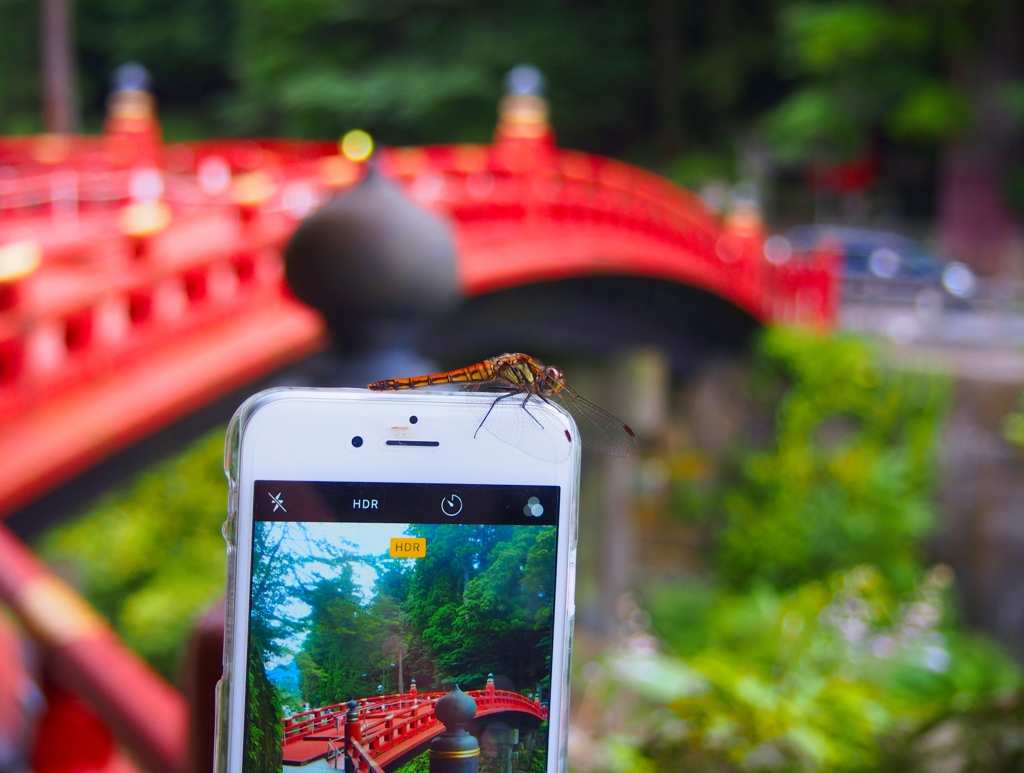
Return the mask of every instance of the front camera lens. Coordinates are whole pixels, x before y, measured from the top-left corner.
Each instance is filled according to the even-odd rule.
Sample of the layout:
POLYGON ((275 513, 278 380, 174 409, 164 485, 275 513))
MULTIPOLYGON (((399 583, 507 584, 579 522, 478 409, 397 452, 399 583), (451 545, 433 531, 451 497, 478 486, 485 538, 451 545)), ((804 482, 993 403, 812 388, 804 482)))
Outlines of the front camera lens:
POLYGON ((418 421, 418 417, 414 415, 410 416, 409 420, 410 424, 416 424, 418 421))
POLYGON ((357 448, 361 447, 363 444, 363 440, 361 436, 354 436, 351 441, 353 446, 357 448))

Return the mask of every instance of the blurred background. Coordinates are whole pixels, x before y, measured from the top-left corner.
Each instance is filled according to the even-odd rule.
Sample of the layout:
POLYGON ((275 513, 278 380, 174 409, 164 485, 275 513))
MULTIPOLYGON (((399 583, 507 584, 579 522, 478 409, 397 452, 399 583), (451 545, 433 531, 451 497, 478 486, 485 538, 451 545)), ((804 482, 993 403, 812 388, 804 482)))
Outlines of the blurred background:
POLYGON ((569 765, 574 771, 1024 771, 1024 240, 1024 8, 1011 0, 715 0, 484 3, 338 0, 0 0, 0 459, 0 771, 210 771, 213 681, 219 676, 225 567, 223 441, 228 419, 246 395, 270 385, 357 386, 523 350, 559 366, 577 391, 626 420, 639 434, 641 451, 629 460, 584 455, 569 765))

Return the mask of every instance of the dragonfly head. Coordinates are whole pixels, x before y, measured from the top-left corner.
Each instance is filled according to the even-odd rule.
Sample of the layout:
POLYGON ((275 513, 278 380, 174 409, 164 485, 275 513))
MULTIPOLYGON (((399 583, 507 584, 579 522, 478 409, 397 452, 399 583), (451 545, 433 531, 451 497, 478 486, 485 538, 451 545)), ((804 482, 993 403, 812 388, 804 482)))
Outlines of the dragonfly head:
POLYGON ((563 373, 557 368, 553 366, 547 366, 543 369, 548 381, 548 388, 553 393, 559 392, 565 385, 565 378, 563 373))

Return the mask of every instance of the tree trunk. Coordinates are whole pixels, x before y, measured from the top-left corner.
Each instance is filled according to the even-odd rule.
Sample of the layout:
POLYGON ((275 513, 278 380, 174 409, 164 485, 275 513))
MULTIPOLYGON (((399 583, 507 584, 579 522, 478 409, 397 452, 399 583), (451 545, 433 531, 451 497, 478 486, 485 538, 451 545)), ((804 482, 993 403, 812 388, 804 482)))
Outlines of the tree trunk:
POLYGON ((44 126, 48 133, 70 134, 78 130, 76 102, 74 47, 72 33, 72 12, 70 0, 41 0, 42 21, 41 28, 42 37, 41 44, 42 57, 44 126))
POLYGON ((997 10, 994 30, 978 59, 961 68, 954 76, 954 81, 972 101, 974 123, 968 135, 947 145, 943 152, 938 194, 938 233, 942 247, 948 254, 971 264, 979 273, 989 275, 1012 275, 1020 273, 1021 237, 1019 225, 1005 202, 1002 191, 1002 176, 1011 159, 1016 132, 1013 118, 1001 103, 1000 87, 1015 74, 1020 47, 1022 14, 1017 3, 1007 0, 997 10))

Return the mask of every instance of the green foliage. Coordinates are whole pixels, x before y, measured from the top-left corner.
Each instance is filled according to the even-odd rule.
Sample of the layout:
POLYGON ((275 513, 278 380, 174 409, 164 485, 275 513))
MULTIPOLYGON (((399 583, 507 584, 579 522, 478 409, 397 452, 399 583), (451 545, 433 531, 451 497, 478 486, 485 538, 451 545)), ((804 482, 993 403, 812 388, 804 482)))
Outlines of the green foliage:
MULTIPOLYGON (((457 683, 467 688, 482 688, 489 672, 506 676, 522 691, 547 687, 553 616, 555 529, 548 527, 523 528, 448 524, 411 526, 408 533, 427 538, 427 555, 413 563, 381 557, 340 555, 332 563, 334 572, 302 579, 319 559, 306 560, 306 570, 273 572, 267 587, 274 587, 275 602, 267 607, 267 618, 279 618, 299 600, 310 613, 287 623, 273 636, 278 657, 297 633, 306 633, 296 658, 302 699, 313 706, 329 705, 376 693, 379 685, 386 693, 397 690, 398 667, 403 670, 406 690, 409 678, 416 678, 419 691, 440 690, 457 683), (363 598, 354 579, 355 563, 370 564, 379 572, 370 599, 363 598)), ((275 532, 262 549, 282 544, 282 533, 275 532)), ((291 555, 315 556, 319 552, 305 548, 291 555)), ((280 567, 283 550, 272 564, 280 567)))
POLYGON ((243 754, 245 761, 245 773, 280 773, 281 767, 283 729, 281 723, 282 712, 277 693, 267 677, 261 652, 256 648, 250 648, 247 672, 246 725, 243 754))
POLYGON ((925 81, 915 88, 909 89, 886 117, 886 123, 890 136, 898 140, 918 138, 936 140, 963 133, 971 123, 971 109, 964 95, 948 84, 936 81, 925 81))
POLYGON ((1020 409, 1008 415, 1004 421, 1003 426, 1003 433, 1007 440, 1021 448, 1024 449, 1024 393, 1021 394, 1020 401, 1020 409))
POLYGON ((910 593, 902 595, 873 567, 861 566, 823 581, 813 581, 784 594, 764 585, 744 594, 676 586, 661 587, 647 598, 654 629, 679 657, 658 654, 645 634, 634 635, 623 652, 608 657, 596 688, 613 691, 618 701, 628 704, 630 693, 639 700, 625 723, 619 715, 618 736, 606 753, 609 759, 633 757, 628 767, 664 770, 766 771, 876 771, 913 755, 923 733, 945 721, 964 718, 980 706, 990 707, 1006 699, 1022 685, 1018 668, 987 642, 959 634, 944 618, 951 572, 942 566, 924 575, 910 593), (705 599, 696 615, 693 602, 695 592, 705 599))
POLYGON ((831 160, 860 154, 879 130, 894 141, 941 141, 964 133, 973 119, 967 97, 954 86, 949 76, 952 61, 964 59, 973 40, 984 35, 985 26, 976 19, 971 4, 950 0, 929 0, 923 3, 896 5, 864 0, 824 3, 793 2, 782 6, 778 18, 783 73, 792 81, 793 89, 765 115, 764 126, 781 156, 793 160, 820 158, 831 160))
MULTIPOLYGON (((963 632, 955 614, 952 570, 942 565, 925 570, 919 546, 932 524, 931 490, 935 450, 949 398, 943 380, 890 372, 862 341, 791 330, 770 330, 763 335, 756 352, 751 391, 774 418, 774 437, 768 448, 736 448, 733 474, 721 473, 701 496, 674 496, 675 505, 702 507, 693 522, 717 527, 717 545, 708 579, 657 585, 646 590, 645 609, 625 609, 628 634, 620 647, 584 668, 573 768, 578 773, 678 771, 813 771, 817 773, 1019 770, 1024 748, 1019 736, 1024 681, 1019 667, 988 639, 963 632)), ((690 482, 699 466, 686 457, 673 466, 676 475, 690 482)))
POLYGON ((39 96, 40 85, 36 63, 39 57, 37 42, 39 35, 39 4, 31 0, 0 0, 0 87, 0 134, 27 134, 39 131, 41 103, 39 96))
POLYGON ((783 394, 774 407, 775 439, 769 450, 745 452, 738 460, 738 479, 722 493, 723 524, 719 537, 718 572, 737 588, 765 581, 779 587, 792 586, 859 563, 874 563, 899 587, 907 587, 921 570, 920 540, 928 534, 935 520, 931 499, 935 449, 948 400, 948 385, 937 377, 922 377, 886 371, 866 343, 852 338, 831 338, 804 331, 775 329, 767 332, 760 342, 755 382, 762 397, 783 394))
MULTIPOLYGON (((354 127, 367 128, 385 145, 487 141, 492 136, 504 73, 520 62, 536 63, 547 76, 552 122, 562 145, 623 157, 665 170, 688 185, 709 179, 688 157, 722 150, 760 124, 782 161, 829 161, 862 153, 882 134, 896 143, 937 143, 963 134, 973 122, 972 110, 950 73, 969 69, 980 43, 988 39, 996 0, 927 0, 904 4, 867 0, 751 0, 690 4, 674 0, 651 4, 614 0, 533 0, 507 5, 468 0, 437 2, 346 0, 83 0, 74 7, 83 124, 93 132, 101 126, 110 74, 122 62, 136 59, 152 70, 165 136, 173 140, 228 134, 334 138, 354 127), (673 30, 674 55, 659 46, 664 29, 673 30)), ((0 78, 0 132, 39 129, 37 6, 25 0, 0 0, 0 63, 19 76, 0 78)), ((1019 104, 1009 88, 1007 104, 1019 104)))
POLYGON ((849 105, 844 96, 830 89, 809 86, 788 96, 765 117, 765 125, 768 135, 773 141, 776 151, 783 160, 801 160, 818 150, 834 146, 840 149, 840 154, 851 154, 863 150, 864 135, 863 126, 849 115, 849 105))
POLYGON ((300 688, 303 699, 312 706, 329 705, 372 694, 380 676, 381 653, 384 635, 377 628, 378 621, 371 609, 364 609, 354 584, 351 567, 344 567, 336 578, 320 580, 301 597, 312 609, 308 622, 310 632, 297 659, 300 672, 300 688))
MULTIPOLYGON (((530 769, 529 773, 546 773, 547 769, 548 746, 539 746, 534 748, 530 763, 530 769)), ((543 733, 548 731, 546 723, 541 726, 543 733)))
POLYGON ((219 429, 204 437, 178 458, 164 461, 100 501, 78 520, 54 529, 44 536, 39 546, 42 557, 67 575, 82 593, 111 622, 122 638, 167 677, 173 679, 183 644, 198 613, 225 593, 226 547, 220 530, 225 517, 226 485, 222 469, 224 430, 219 429))
POLYGON ((490 672, 507 675, 520 690, 546 683, 549 661, 543 654, 550 651, 553 608, 555 530, 550 528, 474 527, 463 529, 423 525, 410 529, 418 536, 427 536, 430 552, 415 567, 407 609, 415 627, 424 620, 421 636, 429 648, 439 683, 481 684, 490 672), (438 577, 434 568, 452 564, 450 556, 461 552, 464 544, 489 546, 477 562, 461 564, 468 579, 460 590, 457 577, 438 577), (427 579, 438 578, 446 596, 442 598, 434 587, 426 588, 427 579))
POLYGON ((301 136, 336 136, 354 126, 366 127, 388 142, 486 141, 494 130, 496 101, 501 92, 501 79, 511 67, 526 60, 542 68, 549 81, 555 127, 572 143, 589 142, 603 133, 635 129, 643 92, 636 93, 649 65, 643 48, 648 26, 643 12, 624 0, 603 0, 599 3, 531 2, 507 6, 460 0, 449 3, 339 1, 330 3, 275 0, 239 0, 234 71, 241 87, 230 105, 235 122, 247 130, 301 136))
POLYGON ((875 62, 878 58, 907 53, 919 53, 926 46, 929 30, 927 21, 920 12, 903 12, 881 4, 855 1, 823 4, 794 3, 781 10, 781 32, 786 53, 797 70, 822 75, 851 70, 875 62))
POLYGON ((695 152, 682 155, 673 159, 666 171, 667 176, 678 184, 695 189, 710 181, 731 181, 735 177, 731 155, 723 153, 716 154, 701 152, 695 152))
POLYGON ((430 768, 429 763, 429 752, 424 752, 395 770, 395 773, 428 773, 430 768))
MULTIPOLYGON (((231 87, 229 74, 236 4, 231 0, 84 0, 72 4, 78 99, 86 131, 97 131, 102 123, 111 74, 118 65, 128 61, 142 62, 152 73, 161 117, 168 139, 198 138, 223 131, 223 120, 219 120, 220 102, 231 87)), ((41 131, 40 22, 40 3, 29 0, 0 0, 0 134, 26 134, 41 131)))

